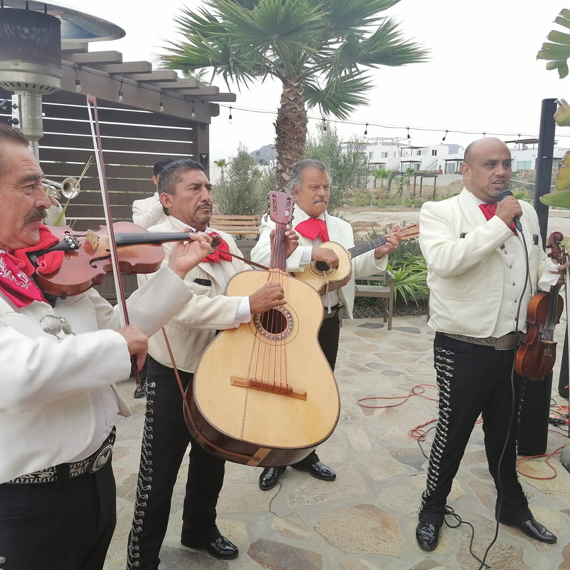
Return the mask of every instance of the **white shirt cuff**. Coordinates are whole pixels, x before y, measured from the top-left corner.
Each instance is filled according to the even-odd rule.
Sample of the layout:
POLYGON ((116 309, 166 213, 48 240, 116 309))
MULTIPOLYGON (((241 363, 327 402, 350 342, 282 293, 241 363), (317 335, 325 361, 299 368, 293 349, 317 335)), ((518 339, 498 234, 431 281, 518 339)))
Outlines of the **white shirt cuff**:
POLYGON ((303 250, 299 263, 301 267, 310 263, 312 259, 312 251, 313 247, 311 246, 300 246, 303 250))
POLYGON ((250 308, 249 297, 245 296, 247 297, 242 297, 239 303, 238 308, 236 313, 235 324, 237 325, 249 322, 251 319, 251 312, 250 308))

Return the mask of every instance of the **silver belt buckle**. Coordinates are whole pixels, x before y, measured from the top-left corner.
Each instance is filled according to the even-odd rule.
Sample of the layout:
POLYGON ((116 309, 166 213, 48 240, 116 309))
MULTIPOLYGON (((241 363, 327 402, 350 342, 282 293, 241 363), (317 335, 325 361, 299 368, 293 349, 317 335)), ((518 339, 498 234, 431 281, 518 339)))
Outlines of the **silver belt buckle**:
POLYGON ((109 443, 100 450, 97 455, 92 462, 89 468, 89 473, 93 474, 99 470, 107 463, 111 456, 113 447, 112 443, 109 443))

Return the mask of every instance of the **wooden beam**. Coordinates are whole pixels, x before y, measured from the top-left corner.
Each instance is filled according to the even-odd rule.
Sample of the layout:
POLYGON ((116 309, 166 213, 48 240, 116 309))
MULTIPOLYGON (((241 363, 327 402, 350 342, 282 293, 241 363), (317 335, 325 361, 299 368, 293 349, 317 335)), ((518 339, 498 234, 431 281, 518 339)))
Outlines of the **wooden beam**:
MULTIPOLYGON (((89 71, 86 67, 78 70, 83 93, 88 93, 98 98, 114 103, 118 109, 122 107, 117 101, 119 86, 119 81, 115 78, 105 75, 101 72, 93 69, 89 71)), ((145 88, 127 78, 122 86, 125 108, 135 108, 160 113, 160 106, 161 94, 154 86, 145 88)), ((166 89, 162 96, 164 114, 189 120, 193 104, 174 92, 169 94, 166 89)), ((75 79, 75 69, 69 65, 63 64, 62 69, 62 77, 61 90, 74 94, 76 90, 75 79)), ((218 110, 216 105, 196 105, 194 122, 211 123, 211 116, 217 116, 218 110)), ((45 97, 46 102, 49 102, 49 97, 45 97)))
POLYGON ((129 74, 128 78, 132 80, 146 83, 165 82, 172 82, 177 81, 178 77, 177 73, 173 70, 158 70, 151 73, 137 73, 129 74))
MULTIPOLYGON (((186 95, 186 99, 194 99, 197 103, 198 101, 227 102, 236 102, 236 94, 232 93, 220 93, 215 95, 196 95, 190 94, 186 95)), ((180 90, 178 93, 182 93, 180 90)))
POLYGON ((68 42, 62 41, 61 50, 64 56, 69 54, 76 53, 88 53, 88 42, 68 42))
POLYGON ((135 61, 133 62, 127 62, 115 64, 103 64, 93 63, 89 65, 107 73, 124 75, 133 73, 150 73, 152 70, 152 63, 145 61, 135 61))
POLYGON ((192 99, 195 96, 202 96, 211 97, 219 94, 219 87, 207 86, 203 86, 198 88, 192 89, 180 89, 176 88, 176 84, 173 84, 173 87, 168 90, 172 91, 181 95, 185 95, 192 99))
POLYGON ((193 78, 185 78, 183 79, 179 79, 174 85, 168 82, 162 83, 156 83, 154 86, 158 88, 171 89, 175 88, 180 89, 190 89, 188 88, 194 89, 200 87, 200 82, 193 78))
POLYGON ((99 52, 77 53, 66 55, 64 59, 73 63, 82 64, 122 63, 122 54, 117 51, 101 51, 99 52))

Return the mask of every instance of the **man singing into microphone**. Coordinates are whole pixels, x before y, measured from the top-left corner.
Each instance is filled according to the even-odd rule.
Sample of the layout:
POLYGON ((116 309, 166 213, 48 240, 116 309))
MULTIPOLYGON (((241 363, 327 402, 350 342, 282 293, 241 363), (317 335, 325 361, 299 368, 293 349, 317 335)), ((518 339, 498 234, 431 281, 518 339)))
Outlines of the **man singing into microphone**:
POLYGON ((512 165, 510 150, 501 140, 485 137, 474 142, 466 148, 461 168, 465 187, 459 195, 443 201, 425 203, 420 212, 420 245, 427 262, 430 294, 430 327, 436 331, 434 343, 434 362, 439 390, 439 418, 429 461, 427 487, 422 496, 416 537, 421 550, 431 551, 436 548, 445 512, 446 500, 476 420, 482 414, 488 465, 498 491, 495 516, 501 523, 516 527, 533 539, 550 544, 556 542, 556 536, 533 518, 516 472, 516 424, 522 379, 514 374, 514 409, 512 399, 511 372, 516 351, 516 319, 518 313, 518 329, 524 333, 526 326, 527 307, 542 274, 556 269, 545 255, 540 242, 538 218, 532 206, 517 200, 511 195, 499 201, 499 195, 508 188, 512 165), (527 243, 529 272, 526 288, 526 260, 522 238, 527 243), (522 232, 515 229, 515 221, 521 225, 522 232))

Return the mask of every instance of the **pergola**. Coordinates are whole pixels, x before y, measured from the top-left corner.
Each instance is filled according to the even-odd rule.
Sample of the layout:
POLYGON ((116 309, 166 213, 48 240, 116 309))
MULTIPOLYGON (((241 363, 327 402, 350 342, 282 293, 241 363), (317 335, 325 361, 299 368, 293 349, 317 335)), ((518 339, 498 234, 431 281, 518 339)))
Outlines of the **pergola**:
MULTIPOLYGON (((90 51, 90 41, 73 41, 64 36, 64 25, 69 25, 69 18, 62 21, 61 58, 61 89, 46 90, 42 95, 43 136, 39 141, 39 161, 48 179, 59 182, 70 176, 79 177, 87 161, 94 154, 85 96, 89 94, 97 97, 103 150, 114 218, 131 220, 132 201, 151 195, 155 191, 151 180, 153 163, 161 158, 193 158, 209 169, 209 124, 219 113, 217 102, 234 102, 235 93, 220 93, 219 87, 202 84, 195 78, 180 78, 174 70, 155 69, 149 61, 124 61, 119 51, 90 51)), ((70 202, 67 212, 68 221, 77 229, 96 228, 104 219, 97 168, 92 164, 81 182, 81 194, 70 202)), ((18 86, 2 80, 0 90, 0 99, 12 101, 12 93, 18 86)), ((0 112, 0 120, 16 123, 17 110, 9 104, 0 112)), ((59 16, 55 12, 64 8, 32 2, 25 2, 29 9, 44 7, 45 13, 59 16)), ((7 1, 14 7, 19 7, 20 0, 7 1)), ((0 16, 11 9, 4 4, 0 16)), ((120 32, 125 33, 119 27, 109 24, 120 32)), ((96 25, 98 19, 89 17, 96 25)), ((14 56, 14 67, 19 64, 14 56)))

